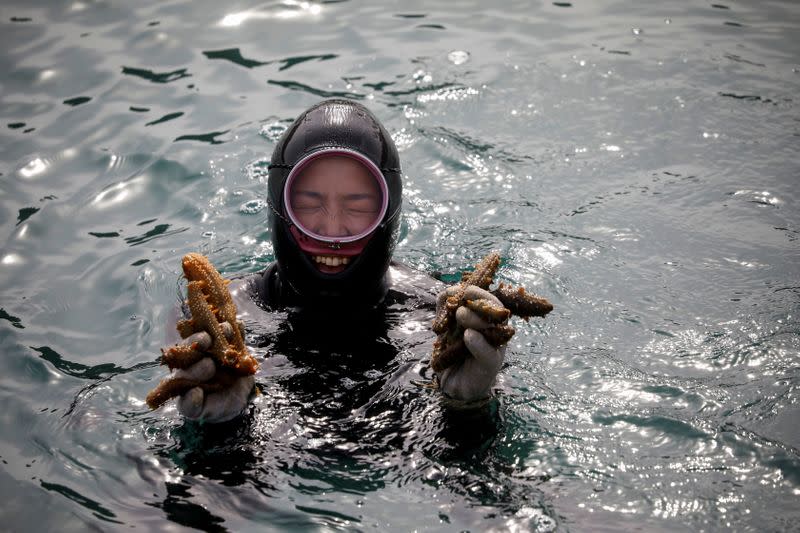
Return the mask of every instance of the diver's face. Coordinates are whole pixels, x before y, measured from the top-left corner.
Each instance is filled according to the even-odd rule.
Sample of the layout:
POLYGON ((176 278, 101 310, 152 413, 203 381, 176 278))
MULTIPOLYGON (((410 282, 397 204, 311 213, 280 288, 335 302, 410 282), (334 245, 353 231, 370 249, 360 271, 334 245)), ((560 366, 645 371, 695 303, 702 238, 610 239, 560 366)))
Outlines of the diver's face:
POLYGON ((381 198, 378 186, 371 174, 358 162, 346 157, 332 156, 312 162, 294 182, 291 193, 291 201, 295 215, 300 223, 306 228, 324 237, 344 237, 356 235, 366 230, 374 221, 380 210, 381 198))
MULTIPOLYGON (((380 215, 382 200, 380 189, 376 180, 364 166, 351 158, 340 156, 329 156, 311 162, 293 182, 290 193, 290 201, 295 218, 303 228, 323 237, 336 238, 356 236, 366 231, 380 215)), ((312 256, 320 271, 332 273, 344 270, 350 258, 344 256, 338 257, 335 253, 330 255, 312 256)))

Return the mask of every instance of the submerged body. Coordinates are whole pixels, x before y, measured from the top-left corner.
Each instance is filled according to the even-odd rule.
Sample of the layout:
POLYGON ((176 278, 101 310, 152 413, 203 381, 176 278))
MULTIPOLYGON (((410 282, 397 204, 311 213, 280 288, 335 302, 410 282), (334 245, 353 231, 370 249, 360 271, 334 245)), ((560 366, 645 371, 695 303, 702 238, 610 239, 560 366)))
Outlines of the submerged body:
POLYGON ((436 296, 445 286, 441 281, 394 262, 387 271, 386 282, 388 289, 382 301, 373 307, 347 306, 343 301, 341 306, 322 306, 312 307, 300 305, 296 295, 281 283, 276 264, 263 272, 236 279, 230 284, 230 290, 239 311, 239 319, 244 322, 250 342, 257 348, 273 344, 272 336, 286 330, 294 332, 297 344, 311 344, 334 353, 348 346, 360 352, 365 344, 372 344, 371 338, 382 346, 389 338, 401 338, 415 344, 428 345, 415 354, 422 360, 435 336, 429 328, 436 311, 436 296))

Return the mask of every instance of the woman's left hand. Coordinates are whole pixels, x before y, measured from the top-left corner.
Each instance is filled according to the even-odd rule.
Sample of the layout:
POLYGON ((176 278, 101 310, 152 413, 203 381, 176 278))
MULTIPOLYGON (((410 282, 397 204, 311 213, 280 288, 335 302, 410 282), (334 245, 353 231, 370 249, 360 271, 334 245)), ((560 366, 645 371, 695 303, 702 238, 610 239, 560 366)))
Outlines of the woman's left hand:
MULTIPOLYGON (((447 368, 439 374, 440 389, 445 395, 460 401, 471 402, 488 398, 504 361, 506 345, 495 347, 490 344, 481 332, 498 324, 488 322, 466 307, 461 305, 456 311, 456 321, 464 330, 464 342, 470 355, 462 362, 447 368)), ((465 293, 466 300, 486 300, 496 306, 503 307, 502 303, 492 294, 476 286, 468 286, 465 293)), ((438 299, 440 306, 456 287, 452 287, 443 292, 438 299)))

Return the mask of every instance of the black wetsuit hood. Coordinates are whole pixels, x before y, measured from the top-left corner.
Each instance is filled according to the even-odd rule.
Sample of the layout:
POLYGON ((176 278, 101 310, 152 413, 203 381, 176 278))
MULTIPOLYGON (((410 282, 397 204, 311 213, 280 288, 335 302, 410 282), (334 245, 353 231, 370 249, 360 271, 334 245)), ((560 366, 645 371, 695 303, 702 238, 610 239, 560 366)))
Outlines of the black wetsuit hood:
POLYGON ((295 300, 300 304, 311 301, 318 304, 327 299, 339 304, 366 306, 375 305, 383 299, 388 288, 387 271, 396 242, 401 219, 402 185, 399 156, 391 136, 373 114, 360 103, 342 99, 330 99, 318 103, 301 114, 286 131, 276 145, 269 165, 268 200, 271 208, 270 219, 273 246, 278 267, 275 290, 282 295, 281 299, 287 304, 295 300), (321 273, 311 259, 300 248, 291 233, 283 195, 288 175, 295 164, 312 153, 331 149, 352 150, 372 161, 381 171, 386 181, 388 193, 388 208, 381 223, 364 249, 342 272, 331 274, 321 273))

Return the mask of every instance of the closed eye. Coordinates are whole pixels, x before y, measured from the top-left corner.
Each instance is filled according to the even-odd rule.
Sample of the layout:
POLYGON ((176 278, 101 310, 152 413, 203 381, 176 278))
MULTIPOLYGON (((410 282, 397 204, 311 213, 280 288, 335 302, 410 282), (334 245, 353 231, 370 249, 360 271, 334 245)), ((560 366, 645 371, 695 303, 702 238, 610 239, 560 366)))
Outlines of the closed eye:
POLYGON ((324 196, 318 192, 310 191, 304 191, 294 191, 292 195, 292 204, 295 209, 311 209, 322 208, 324 201, 324 196))
POLYGON ((379 203, 374 194, 364 193, 355 193, 343 196, 342 200, 347 211, 356 214, 373 214, 379 211, 379 203))

